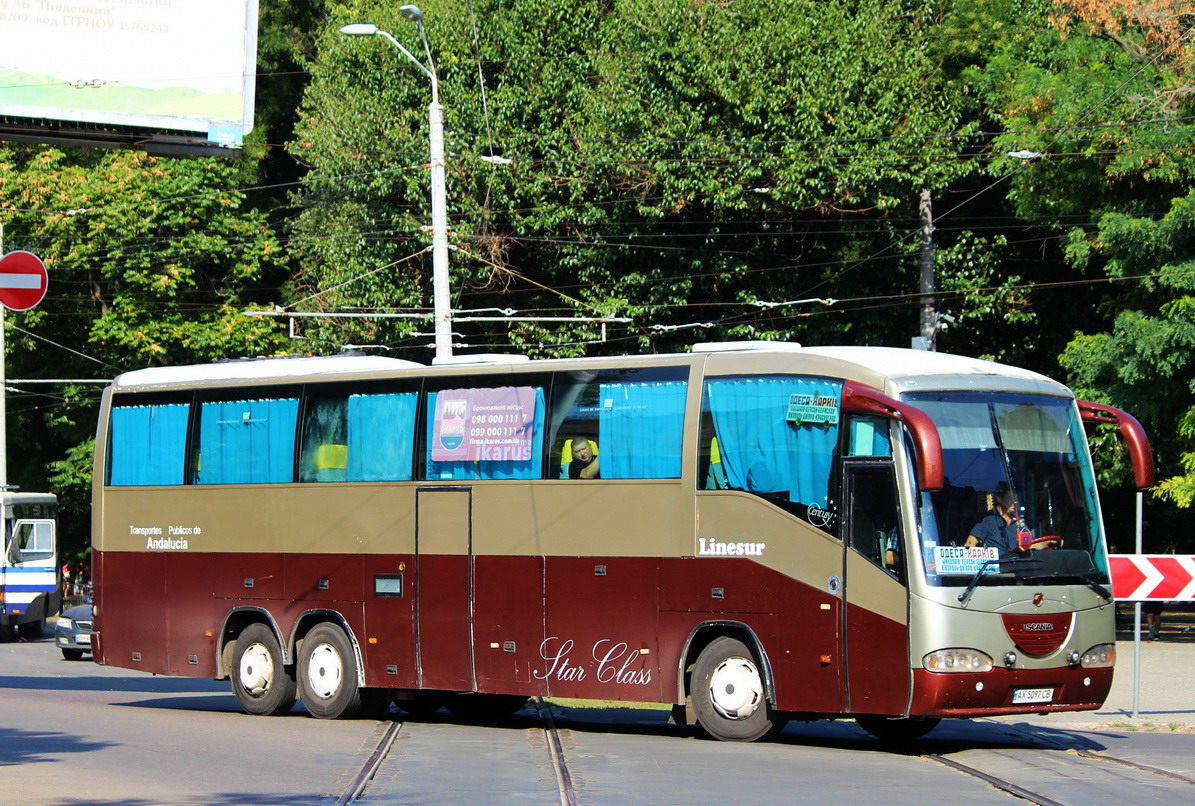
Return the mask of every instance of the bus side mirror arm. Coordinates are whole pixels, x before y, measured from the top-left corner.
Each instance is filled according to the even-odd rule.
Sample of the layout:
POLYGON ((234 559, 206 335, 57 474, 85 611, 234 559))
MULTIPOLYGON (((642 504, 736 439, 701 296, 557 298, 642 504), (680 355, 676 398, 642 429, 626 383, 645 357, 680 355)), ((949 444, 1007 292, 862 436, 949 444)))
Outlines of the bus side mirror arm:
POLYGON ((844 384, 842 408, 845 412, 871 414, 899 421, 907 427, 912 437, 916 450, 915 461, 919 485, 923 491, 937 491, 945 487, 944 463, 939 433, 931 418, 923 410, 892 398, 869 385, 847 380, 844 384))
POLYGON ((1154 461, 1148 439, 1144 429, 1136 418, 1124 411, 1110 406, 1077 400, 1082 419, 1087 422, 1113 423, 1117 425, 1127 445, 1133 468, 1135 485, 1138 490, 1143 490, 1153 486, 1155 479, 1154 461))

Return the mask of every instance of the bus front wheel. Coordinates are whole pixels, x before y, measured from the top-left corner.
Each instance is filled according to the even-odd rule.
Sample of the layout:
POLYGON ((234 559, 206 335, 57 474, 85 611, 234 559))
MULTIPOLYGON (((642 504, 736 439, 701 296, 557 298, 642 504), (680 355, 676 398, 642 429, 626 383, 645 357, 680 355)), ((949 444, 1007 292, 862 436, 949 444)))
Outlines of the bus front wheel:
POLYGON ((289 712, 296 700, 296 684, 294 678, 285 670, 280 646, 272 631, 265 624, 255 623, 245 628, 237 638, 233 651, 231 680, 234 693, 242 707, 247 713, 257 715, 275 715, 289 712))
POLYGON ((788 721, 773 710, 766 697, 763 679, 754 653, 743 641, 723 635, 710 643, 698 656, 691 679, 691 697, 698 721, 702 728, 714 738, 725 741, 753 741, 775 735, 788 721))
POLYGON ((324 622, 315 626, 303 640, 297 662, 300 698, 311 716, 328 719, 350 719, 361 715, 372 706, 371 698, 357 685, 358 673, 354 651, 344 631, 334 624, 324 622))

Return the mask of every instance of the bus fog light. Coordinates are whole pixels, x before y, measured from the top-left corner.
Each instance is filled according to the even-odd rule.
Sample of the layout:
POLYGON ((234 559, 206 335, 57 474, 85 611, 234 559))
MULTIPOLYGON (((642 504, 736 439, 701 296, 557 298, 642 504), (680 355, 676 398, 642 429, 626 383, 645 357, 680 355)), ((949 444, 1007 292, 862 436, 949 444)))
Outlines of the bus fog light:
POLYGON ((975 690, 978 692, 982 692, 985 687, 983 681, 977 681, 975 685, 975 690))
POLYGON ((1088 649, 1082 656, 1080 665, 1084 668, 1109 668, 1114 666, 1116 661, 1116 649, 1114 644, 1101 644, 1088 649))
POLYGON ((1089 677, 1085 677, 1083 681, 1083 685, 1088 688, 1091 684, 1091 678, 1089 677))
POLYGON ((993 664, 991 657, 979 650, 966 648, 953 648, 935 651, 924 656, 923 661, 924 668, 932 672, 947 673, 974 673, 991 671, 993 664))

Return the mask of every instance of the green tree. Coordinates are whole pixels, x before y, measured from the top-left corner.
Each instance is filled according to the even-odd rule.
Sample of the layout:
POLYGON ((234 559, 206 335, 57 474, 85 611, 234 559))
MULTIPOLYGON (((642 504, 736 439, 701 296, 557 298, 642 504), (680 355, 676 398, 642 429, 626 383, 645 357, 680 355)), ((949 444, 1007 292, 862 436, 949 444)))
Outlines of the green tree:
MULTIPOLYGON (((280 346, 275 324, 243 315, 245 310, 276 299, 276 286, 285 276, 280 244, 262 215, 248 208, 245 194, 235 189, 244 172, 238 164, 217 159, 167 160, 127 151, 63 150, 50 147, 0 145, 0 207, 5 208, 5 249, 27 249, 45 260, 50 276, 47 300, 31 311, 7 316, 7 377, 18 379, 101 379, 148 365, 180 364, 275 352, 280 346)), ((67 489, 65 523, 76 550, 84 544, 87 525, 86 486, 91 464, 85 444, 94 434, 99 385, 66 383, 23 387, 9 398, 10 477, 26 489, 67 489)))
MULTIPOLYGON (((714 4, 693 0, 581 2, 574 0, 523 0, 502 4, 433 0, 423 5, 451 133, 449 179, 455 308, 500 307, 557 315, 631 316, 632 326, 605 329, 612 341, 594 345, 601 327, 518 324, 467 335, 479 345, 561 353, 674 349, 697 338, 757 337, 874 343, 903 342, 916 330, 915 259, 905 244, 916 229, 915 205, 922 187, 942 188, 973 171, 972 132, 925 46, 919 19, 891 0, 714 4), (753 304, 809 297, 865 298, 900 295, 902 317, 813 304, 765 309, 753 304), (504 166, 481 160, 495 155, 511 161, 504 166)), ((362 2, 338 6, 311 62, 312 78, 291 152, 314 168, 296 201, 302 208, 294 229, 297 266, 294 300, 300 309, 426 310, 430 307, 427 238, 426 110, 429 81, 386 41, 338 35, 339 24, 369 20, 395 35, 416 55, 424 54, 415 30, 388 4, 362 2)), ((346 342, 380 342, 425 357, 419 323, 331 319, 304 327, 318 350, 346 342)), ((973 239, 941 255, 946 263, 984 260, 973 239)))
MULTIPOLYGON (((1190 25, 1195 19, 1188 4, 1157 0, 1061 0, 1053 4, 1038 3, 1038 12, 1053 11, 1055 28, 1000 52, 974 78, 1005 131, 996 141, 997 152, 1026 149, 1044 155, 1013 172, 1008 198, 1022 219, 1045 222, 1059 234, 1066 260, 1086 281, 1104 287, 1093 306, 1073 306, 1087 321, 1061 316, 1074 334, 1060 359, 1078 393, 1134 411, 1151 432, 1163 481, 1156 493, 1184 508, 1195 499, 1195 411, 1190 403, 1195 386, 1195 237, 1193 231, 1195 160, 1195 99, 1188 71, 1191 60, 1190 25)), ((1123 452, 1116 440, 1102 432, 1093 439, 1105 482, 1128 481, 1123 452)))

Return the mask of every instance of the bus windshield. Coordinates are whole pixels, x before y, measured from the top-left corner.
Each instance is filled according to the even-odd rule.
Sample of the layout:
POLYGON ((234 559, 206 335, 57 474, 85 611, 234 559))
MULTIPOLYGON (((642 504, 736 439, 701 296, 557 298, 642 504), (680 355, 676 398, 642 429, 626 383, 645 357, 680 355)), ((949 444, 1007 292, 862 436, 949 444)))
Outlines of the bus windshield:
POLYGON ((1108 584, 1107 567, 1097 503, 1094 478, 1082 426, 1074 402, 1066 398, 1026 394, 982 392, 918 392, 903 397, 926 412, 936 423, 942 442, 946 484, 940 491, 922 493, 920 551, 927 581, 934 585, 1085 584, 1099 586, 1108 584))

